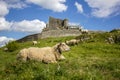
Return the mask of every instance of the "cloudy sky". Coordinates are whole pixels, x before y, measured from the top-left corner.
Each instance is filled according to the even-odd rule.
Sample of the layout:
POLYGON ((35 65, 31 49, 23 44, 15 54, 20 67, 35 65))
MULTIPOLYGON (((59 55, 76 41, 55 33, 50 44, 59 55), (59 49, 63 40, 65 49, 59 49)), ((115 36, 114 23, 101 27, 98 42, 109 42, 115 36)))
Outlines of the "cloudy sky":
POLYGON ((104 30, 108 31, 115 28, 120 28, 120 0, 0 0, 0 46, 4 44, 6 42, 10 40, 19 39, 27 35, 31 34, 40 33, 45 26, 48 21, 49 16, 54 16, 52 17, 64 19, 65 18, 69 19, 69 22, 73 24, 79 24, 83 26, 84 26, 84 28, 91 30, 104 30))

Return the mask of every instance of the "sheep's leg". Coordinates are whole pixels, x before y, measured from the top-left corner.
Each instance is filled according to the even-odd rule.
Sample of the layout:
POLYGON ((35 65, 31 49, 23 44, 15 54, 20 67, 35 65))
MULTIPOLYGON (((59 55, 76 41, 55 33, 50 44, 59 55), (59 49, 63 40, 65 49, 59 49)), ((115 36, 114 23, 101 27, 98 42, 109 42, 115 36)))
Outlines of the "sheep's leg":
POLYGON ((64 60, 66 58, 62 55, 61 55, 59 60, 64 60))
POLYGON ((57 61, 51 61, 51 63, 57 63, 57 61))
POLYGON ((42 62, 47 63, 57 63, 57 61, 55 60, 42 60, 42 62))
POLYGON ((45 54, 42 60, 43 62, 48 63, 57 63, 56 59, 54 54, 45 54))

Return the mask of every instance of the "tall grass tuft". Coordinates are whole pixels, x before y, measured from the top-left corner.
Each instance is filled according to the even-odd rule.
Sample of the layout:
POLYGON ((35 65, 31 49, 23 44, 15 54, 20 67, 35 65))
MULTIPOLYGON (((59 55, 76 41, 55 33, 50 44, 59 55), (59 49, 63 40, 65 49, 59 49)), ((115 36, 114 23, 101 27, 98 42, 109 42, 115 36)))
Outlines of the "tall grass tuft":
POLYGON ((11 43, 10 41, 7 45, 6 43, 6 47, 7 47, 9 52, 12 52, 18 49, 19 48, 19 44, 17 42, 13 41, 11 43))

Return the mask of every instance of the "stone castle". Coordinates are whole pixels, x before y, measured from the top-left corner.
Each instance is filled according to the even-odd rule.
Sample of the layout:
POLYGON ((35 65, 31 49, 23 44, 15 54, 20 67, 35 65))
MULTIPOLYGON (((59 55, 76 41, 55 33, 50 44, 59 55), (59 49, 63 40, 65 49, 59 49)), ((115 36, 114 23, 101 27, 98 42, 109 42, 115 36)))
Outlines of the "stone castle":
POLYGON ((49 23, 47 24, 45 29, 54 30, 63 29, 67 29, 68 25, 67 27, 68 23, 68 19, 60 20, 62 19, 56 19, 52 17, 49 17, 49 23))
POLYGON ((46 24, 46 28, 44 28, 42 32, 37 34, 30 35, 18 40, 18 42, 22 42, 36 40, 44 38, 52 37, 56 37, 71 36, 78 36, 82 33, 80 32, 78 27, 74 27, 74 29, 72 26, 72 29, 70 25, 68 25, 68 19, 63 19, 65 20, 58 19, 51 17, 49 17, 49 23, 46 24))

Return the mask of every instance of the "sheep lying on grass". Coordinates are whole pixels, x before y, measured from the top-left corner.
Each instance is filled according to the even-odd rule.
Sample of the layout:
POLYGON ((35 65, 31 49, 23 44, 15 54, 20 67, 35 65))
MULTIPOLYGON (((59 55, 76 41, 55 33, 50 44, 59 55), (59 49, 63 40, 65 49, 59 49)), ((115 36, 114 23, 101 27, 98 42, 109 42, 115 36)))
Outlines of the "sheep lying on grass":
POLYGON ((62 55, 63 50, 64 51, 66 51, 70 50, 70 47, 68 46, 64 43, 59 43, 54 46, 52 47, 45 47, 41 48, 35 47, 26 48, 21 50, 20 51, 17 55, 17 59, 20 60, 25 61, 30 60, 41 61, 47 63, 57 63, 57 60, 62 60, 66 58, 62 55))
POLYGON ((78 42, 79 44, 80 40, 75 39, 71 39, 73 40, 65 41, 66 44, 71 46, 78 45, 78 42))
POLYGON ((35 45, 39 42, 36 41, 32 41, 33 45, 35 45))

